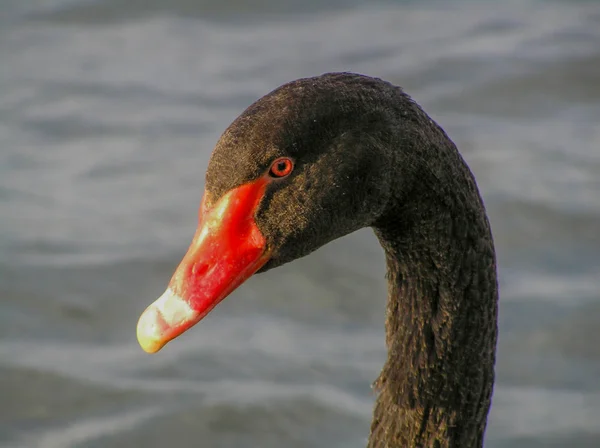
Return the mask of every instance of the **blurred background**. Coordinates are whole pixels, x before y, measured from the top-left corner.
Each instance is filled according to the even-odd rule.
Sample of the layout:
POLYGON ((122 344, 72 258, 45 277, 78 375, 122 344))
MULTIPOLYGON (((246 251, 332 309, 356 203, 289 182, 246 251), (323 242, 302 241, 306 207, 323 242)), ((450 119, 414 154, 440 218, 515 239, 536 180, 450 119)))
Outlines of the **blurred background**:
POLYGON ((330 71, 354 71, 380 77, 404 87, 453 138, 476 175, 490 215, 499 257, 501 297, 497 384, 487 432, 486 447, 600 447, 600 57, 600 3, 592 1, 509 0, 505 1, 227 0, 1 0, 0 17, 0 447, 365 447, 374 397, 370 387, 385 359, 384 332, 385 285, 383 252, 368 228, 334 243, 307 258, 255 278, 221 304, 206 320, 153 357, 143 353, 135 340, 135 325, 142 310, 162 293, 193 235, 208 157, 221 132, 251 102, 286 81, 330 71))

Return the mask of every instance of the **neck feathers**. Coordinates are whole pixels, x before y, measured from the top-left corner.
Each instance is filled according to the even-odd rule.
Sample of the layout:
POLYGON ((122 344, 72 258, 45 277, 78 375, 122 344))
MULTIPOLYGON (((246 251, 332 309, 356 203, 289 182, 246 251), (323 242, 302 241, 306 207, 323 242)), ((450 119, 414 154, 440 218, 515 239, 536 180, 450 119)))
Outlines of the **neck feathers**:
POLYGON ((495 256, 490 229, 481 200, 475 189, 473 197, 453 204, 422 203, 411 212, 409 207, 392 214, 397 219, 381 219, 374 227, 386 255, 389 292, 386 316, 386 340, 388 348, 388 358, 375 386, 379 392, 369 444, 369 448, 416 447, 455 447, 468 448, 481 447, 492 395, 497 329, 497 290, 495 256))

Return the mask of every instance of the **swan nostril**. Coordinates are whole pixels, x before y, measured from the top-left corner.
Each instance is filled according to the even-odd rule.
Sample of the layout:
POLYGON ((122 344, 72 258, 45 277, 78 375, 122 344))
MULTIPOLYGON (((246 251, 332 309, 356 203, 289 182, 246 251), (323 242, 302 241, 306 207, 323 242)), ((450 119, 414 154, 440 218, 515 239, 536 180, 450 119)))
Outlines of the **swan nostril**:
POLYGON ((207 263, 197 263, 193 265, 192 271, 192 275, 196 276, 200 276, 206 273, 209 267, 207 263))

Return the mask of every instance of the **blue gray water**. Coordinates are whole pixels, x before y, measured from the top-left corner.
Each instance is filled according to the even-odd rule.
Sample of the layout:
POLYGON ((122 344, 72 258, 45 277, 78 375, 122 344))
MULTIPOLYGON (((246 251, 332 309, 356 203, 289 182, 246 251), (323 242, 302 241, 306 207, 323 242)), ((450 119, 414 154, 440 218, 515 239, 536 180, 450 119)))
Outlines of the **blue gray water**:
POLYGON ((163 291, 194 232, 209 153, 222 130, 251 102, 287 80, 344 69, 381 77, 403 86, 447 130, 476 174, 489 211, 499 255, 501 298, 497 386, 487 434, 487 447, 600 447, 600 78, 600 2, 535 0, 424 2, 405 1, 207 0, 2 0, 0 12, 0 447, 361 447, 366 444, 373 401, 371 384, 384 360, 383 316, 385 293, 383 254, 369 229, 344 238, 302 260, 253 279, 221 304, 207 319, 155 356, 144 355, 134 337, 139 313, 163 291))

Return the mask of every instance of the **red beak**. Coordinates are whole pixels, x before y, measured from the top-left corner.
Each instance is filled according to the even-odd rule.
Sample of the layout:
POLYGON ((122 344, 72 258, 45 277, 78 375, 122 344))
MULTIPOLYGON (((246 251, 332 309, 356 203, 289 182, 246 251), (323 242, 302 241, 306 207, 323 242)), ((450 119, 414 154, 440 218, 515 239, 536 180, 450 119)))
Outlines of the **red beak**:
POLYGON ((199 225, 189 249, 174 274, 165 293, 145 310, 139 320, 137 328, 137 338, 142 348, 149 353, 155 353, 167 343, 189 329, 204 317, 222 300, 266 263, 269 258, 265 239, 258 228, 254 218, 255 211, 264 194, 267 183, 267 178, 261 178, 253 182, 242 185, 228 192, 209 210, 206 206, 206 193, 202 201, 199 225))

